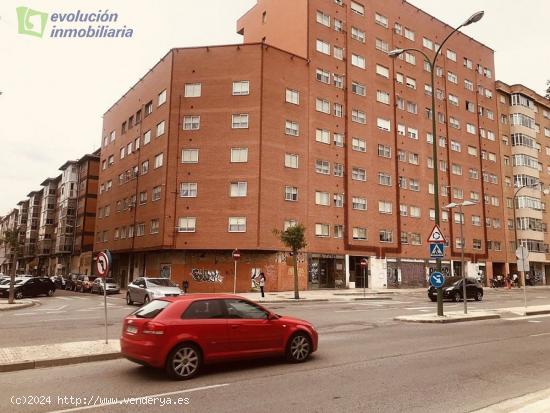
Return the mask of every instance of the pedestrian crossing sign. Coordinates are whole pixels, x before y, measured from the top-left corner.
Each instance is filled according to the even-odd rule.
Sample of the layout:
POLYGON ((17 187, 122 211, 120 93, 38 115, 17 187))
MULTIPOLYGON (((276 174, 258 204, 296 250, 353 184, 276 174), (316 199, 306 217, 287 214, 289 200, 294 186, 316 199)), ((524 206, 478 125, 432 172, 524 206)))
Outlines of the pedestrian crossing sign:
POLYGON ((433 258, 443 258, 444 256, 444 244, 442 243, 431 243, 429 244, 430 252, 430 257, 433 258))

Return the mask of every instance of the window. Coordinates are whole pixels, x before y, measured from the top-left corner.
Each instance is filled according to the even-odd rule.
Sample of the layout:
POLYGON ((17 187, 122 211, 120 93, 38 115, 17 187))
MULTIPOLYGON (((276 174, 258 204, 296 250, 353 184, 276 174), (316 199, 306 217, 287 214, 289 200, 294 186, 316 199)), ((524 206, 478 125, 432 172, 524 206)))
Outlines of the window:
POLYGON ((299 92, 295 90, 287 89, 286 90, 286 102, 289 103, 297 105, 299 104, 299 92))
POLYGON ((406 62, 412 65, 416 65, 416 57, 414 54, 407 52, 403 53, 406 62))
POLYGON ((233 114, 232 117, 232 128, 235 129, 248 128, 249 126, 249 115, 247 114, 233 114))
POLYGON ((297 201, 298 199, 298 188, 289 186, 285 186, 285 200, 288 201, 297 201))
POLYGON ((416 80, 408 77, 406 79, 406 83, 407 87, 414 89, 416 89, 416 80))
POLYGON ((366 170, 362 168, 354 167, 352 169, 352 179, 355 180, 362 181, 366 181, 366 170))
POLYGON ((390 50, 388 42, 378 38, 376 38, 376 49, 387 53, 390 50))
POLYGON ((452 72, 449 71, 448 74, 448 80, 453 83, 456 84, 458 83, 458 79, 457 75, 452 72))
POLYGON ((459 106, 459 98, 457 96, 450 94, 449 93, 448 98, 449 102, 454 105, 457 106, 459 106))
POLYGON ((377 92, 377 101, 381 103, 388 104, 390 103, 390 95, 388 92, 379 90, 377 92))
POLYGON ((285 134, 293 136, 299 136, 299 126, 297 122, 287 120, 285 123, 285 134))
POLYGON ((155 156, 154 165, 155 170, 163 165, 163 153, 161 153, 155 156))
POLYGON ((198 163, 199 154, 199 150, 197 149, 183 149, 182 152, 182 163, 198 163))
POLYGON ((357 28, 353 27, 352 26, 351 37, 354 39, 360 42, 364 43, 365 41, 366 35, 365 37, 365 32, 357 28))
POLYGON ((316 46, 316 50, 321 53, 328 55, 330 55, 330 44, 327 42, 317 39, 316 46))
POLYGON ((290 228, 295 226, 299 223, 295 220, 291 219, 289 220, 285 220, 283 226, 283 230, 285 231, 290 228))
POLYGON ((114 157, 115 156, 111 155, 108 157, 107 164, 108 162, 108 166, 110 166, 114 164, 114 157))
POLYGON ((344 194, 340 193, 336 193, 338 194, 334 194, 334 206, 338 208, 342 208, 344 204, 344 194))
POLYGON ((391 158, 391 147, 386 145, 378 144, 378 156, 385 158, 391 158))
POLYGON ((428 49, 433 50, 433 42, 430 40, 426 38, 423 38, 423 46, 428 49))
POLYGON ((351 11, 362 16, 364 15, 364 6, 354 1, 351 1, 351 11))
POLYGON ((139 223, 137 224, 136 225, 136 236, 143 236, 145 233, 145 224, 143 223, 139 223))
MULTIPOLYGON (((166 89, 159 93, 158 98, 158 102, 157 106, 160 106, 166 102, 167 97, 167 93, 166 89)), ((131 119, 133 120, 132 116, 131 119)))
POLYGON ((247 80, 240 80, 236 82, 233 82, 233 96, 241 96, 248 95, 250 92, 250 82, 247 80))
POLYGON ((339 147, 343 147, 344 145, 344 135, 339 133, 334 133, 333 138, 334 136, 334 142, 335 146, 339 147))
POLYGON ((127 148, 127 155, 131 154, 133 149, 133 142, 129 142, 131 143, 128 143, 127 148))
POLYGON ((343 48, 342 48, 335 46, 333 48, 333 54, 335 58, 339 60, 343 60, 344 56, 344 52, 343 48))
POLYGON ((375 15, 375 22, 380 25, 386 28, 388 28, 388 18, 384 16, 377 13, 375 15))
POLYGON ((315 201, 316 205, 329 206, 330 206, 330 196, 328 192, 324 192, 316 191, 315 196, 315 201))
POLYGON ((319 23, 327 27, 330 27, 330 16, 326 14, 321 11, 317 11, 316 19, 318 23, 319 23))
POLYGON ((156 133, 157 138, 165 133, 165 121, 163 121, 158 124, 157 123, 156 133))
POLYGON ((391 130, 391 124, 390 120, 383 119, 379 118, 377 118, 377 125, 378 129, 379 129, 390 132, 389 131, 391 130))
POLYGON ((157 186, 152 189, 152 201, 155 201, 160 200, 161 196, 162 188, 161 186, 157 186))
POLYGON ((334 172, 334 176, 341 177, 343 177, 344 173, 344 168, 343 164, 335 163, 334 166, 333 170, 334 172))
POLYGON ((120 147, 120 159, 124 159, 125 155, 125 153, 126 147, 122 147, 121 149, 120 147))
POLYGON ((389 69, 383 66, 377 64, 376 67, 376 74, 377 74, 388 79, 389 79, 389 69))
POLYGON ((150 232, 151 234, 155 234, 159 233, 160 221, 159 219, 154 219, 150 221, 150 232))
POLYGON ((285 167, 294 169, 298 168, 298 155, 296 154, 290 154, 286 153, 285 155, 285 159, 284 163, 285 167))
POLYGON ((462 166, 461 166, 457 164, 452 164, 452 166, 451 170, 454 175, 462 175, 462 166))
POLYGON ((316 100, 316 110, 323 113, 330 114, 330 101, 318 98, 316 100))
POLYGON ((456 53, 453 51, 448 49, 446 53, 448 59, 452 61, 456 62, 456 53))
POLYGON ((364 139, 356 138, 352 138, 352 150, 362 152, 366 152, 366 142, 364 139))
POLYGON ((361 55, 352 54, 352 59, 351 61, 352 65, 360 68, 365 69, 366 65, 366 61, 364 57, 360 56, 361 55))
POLYGON ((366 124, 366 113, 362 111, 355 109, 353 109, 352 112, 352 121, 357 123, 366 124))
MULTIPOLYGON (((246 163, 248 160, 248 149, 246 148, 231 148, 231 162, 234 163, 246 163)), ((198 158, 198 153, 197 156, 198 158)))
POLYGON ((412 41, 416 40, 415 39, 415 35, 414 31, 411 30, 407 28, 405 28, 404 34, 406 38, 412 41))
POLYGON ((147 174, 149 167, 149 162, 150 161, 146 160, 142 162, 141 167, 141 175, 143 175, 147 174))
POLYGON ((143 144, 146 145, 151 142, 151 132, 150 130, 146 132, 145 133, 143 139, 143 144))
POLYGON ((333 74, 334 86, 338 88, 343 89, 344 87, 344 76, 333 74))
POLYGON ((323 224, 317 223, 315 226, 315 235, 318 237, 329 237, 329 232, 330 228, 329 224, 323 224))
POLYGON ((198 184, 196 183, 185 183, 185 182, 180 184, 180 197, 184 197, 193 198, 197 197, 198 189, 198 184))
POLYGON ((459 142, 452 140, 451 139, 451 143, 450 147, 452 151, 461 152, 461 144, 459 142))
POLYGON ((388 201, 379 201, 378 206, 379 204, 378 211, 379 209, 379 213, 386 214, 391 214, 392 212, 392 203, 388 201))
POLYGON ((316 141, 321 143, 330 144, 330 131, 326 130, 318 129, 316 129, 316 141))
POLYGON ((392 184, 391 175, 384 173, 380 172, 378 175, 379 184, 385 186, 391 186, 392 184))
POLYGON ((196 130, 200 129, 200 116, 184 116, 183 127, 184 130, 196 130))
POLYGON ((352 236, 354 240, 367 240, 367 229, 362 227, 354 227, 352 231, 352 236))
POLYGON ((246 232, 246 217, 230 217, 228 221, 228 231, 231 232, 246 232))
POLYGON ((364 211, 367 210, 367 199, 362 197, 352 197, 352 209, 356 210, 360 210, 364 211))
POLYGON ((230 185, 230 197, 246 197, 247 195, 247 182, 231 182, 230 185))
MULTIPOLYGON (((226 318, 224 313, 222 304, 222 300, 199 300, 201 301, 196 301, 189 305, 188 309, 185 312, 182 317, 184 319, 221 319, 226 318)), ((250 317, 237 317, 240 318, 252 318, 250 317)))
POLYGON ((200 97, 201 95, 201 84, 199 83, 195 83, 191 84, 185 84, 184 89, 184 97, 200 97))
POLYGON ((315 169, 316 173, 327 175, 331 174, 330 173, 330 162, 326 160, 316 160, 315 169))
POLYGON ((343 236, 343 225, 334 225, 333 230, 334 238, 342 238, 343 236))
POLYGON ((366 86, 364 86, 364 85, 354 81, 353 83, 352 81, 352 93, 353 93, 360 96, 365 96, 366 94, 366 86))
POLYGON ((322 69, 317 69, 316 72, 316 79, 321 82, 326 84, 330 84, 330 72, 326 71, 322 69))
POLYGON ((334 116, 338 117, 342 117, 343 115, 343 105, 336 103, 334 103, 334 116))

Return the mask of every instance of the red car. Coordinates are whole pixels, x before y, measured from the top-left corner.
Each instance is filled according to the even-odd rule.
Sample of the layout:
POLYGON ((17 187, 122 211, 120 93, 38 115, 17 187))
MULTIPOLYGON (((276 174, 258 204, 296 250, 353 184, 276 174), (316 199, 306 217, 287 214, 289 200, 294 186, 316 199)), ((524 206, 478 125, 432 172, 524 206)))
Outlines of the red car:
POLYGON ((131 361, 158 368, 165 368, 169 376, 179 380, 190 379, 196 375, 203 364, 239 359, 284 355, 292 363, 304 362, 318 347, 318 335, 313 325, 305 321, 289 317, 283 317, 273 313, 255 303, 238 296, 222 294, 194 294, 176 297, 167 297, 151 301, 125 318, 120 342, 122 355, 131 361))

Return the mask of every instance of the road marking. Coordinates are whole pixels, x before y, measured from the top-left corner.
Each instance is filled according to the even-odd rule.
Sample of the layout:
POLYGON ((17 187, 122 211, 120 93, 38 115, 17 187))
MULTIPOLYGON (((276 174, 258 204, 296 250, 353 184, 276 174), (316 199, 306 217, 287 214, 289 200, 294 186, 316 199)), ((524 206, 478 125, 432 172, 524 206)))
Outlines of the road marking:
POLYGON ((538 334, 530 335, 530 337, 536 337, 550 335, 550 333, 548 332, 546 333, 542 333, 538 334))
POLYGON ((430 307, 410 307, 404 309, 406 310, 418 310, 431 309, 435 308, 432 306, 430 307))
POLYGON ((180 394, 195 392, 204 390, 208 390, 218 388, 229 386, 229 383, 225 383, 223 384, 219 384, 188 389, 180 390, 176 391, 157 394, 150 395, 139 397, 120 397, 118 401, 109 402, 100 404, 89 405, 85 406, 66 409, 53 411, 48 413, 59 413, 92 409, 95 408, 108 406, 115 405, 125 405, 130 406, 134 405, 136 401, 141 400, 146 400, 149 398, 154 398, 165 397, 180 394))
POLYGON ((26 313, 22 313, 12 314, 15 316, 23 316, 32 315, 36 315, 39 313, 33 312, 28 312, 26 313))
POLYGON ((512 321, 521 320, 528 320, 538 318, 546 318, 550 317, 550 314, 543 314, 545 315, 540 315, 524 316, 508 318, 502 318, 502 320, 512 321))
POLYGON ((540 323, 543 321, 537 320, 527 320, 527 322, 532 323, 540 323))
POLYGON ((333 312, 338 313, 342 313, 359 312, 363 312, 372 311, 369 309, 358 309, 356 310, 337 310, 333 312))
POLYGON ((54 297, 55 299, 66 300, 72 301, 72 298, 68 297, 54 297))
POLYGON ((61 306, 56 308, 43 308, 35 310, 36 311, 57 311, 62 310, 68 306, 66 305, 61 306))

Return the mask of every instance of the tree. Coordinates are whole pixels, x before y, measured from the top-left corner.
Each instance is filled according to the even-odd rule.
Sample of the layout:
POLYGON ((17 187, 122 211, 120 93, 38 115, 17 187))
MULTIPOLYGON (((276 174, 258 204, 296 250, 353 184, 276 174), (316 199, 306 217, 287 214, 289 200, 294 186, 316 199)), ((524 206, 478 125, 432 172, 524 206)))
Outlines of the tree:
POLYGON ((290 227, 284 231, 280 231, 276 229, 273 230, 274 235, 276 235, 285 246, 291 250, 293 259, 294 275, 294 298, 299 299, 298 269, 297 260, 299 251, 307 246, 307 243, 305 237, 305 228, 302 224, 298 224, 290 227))
POLYGON ((3 238, 0 238, 0 245, 9 250, 12 255, 12 264, 10 274, 10 284, 9 291, 8 304, 14 304, 14 290, 16 270, 16 266, 18 257, 19 241, 19 228, 14 229, 9 229, 4 232, 3 238))

